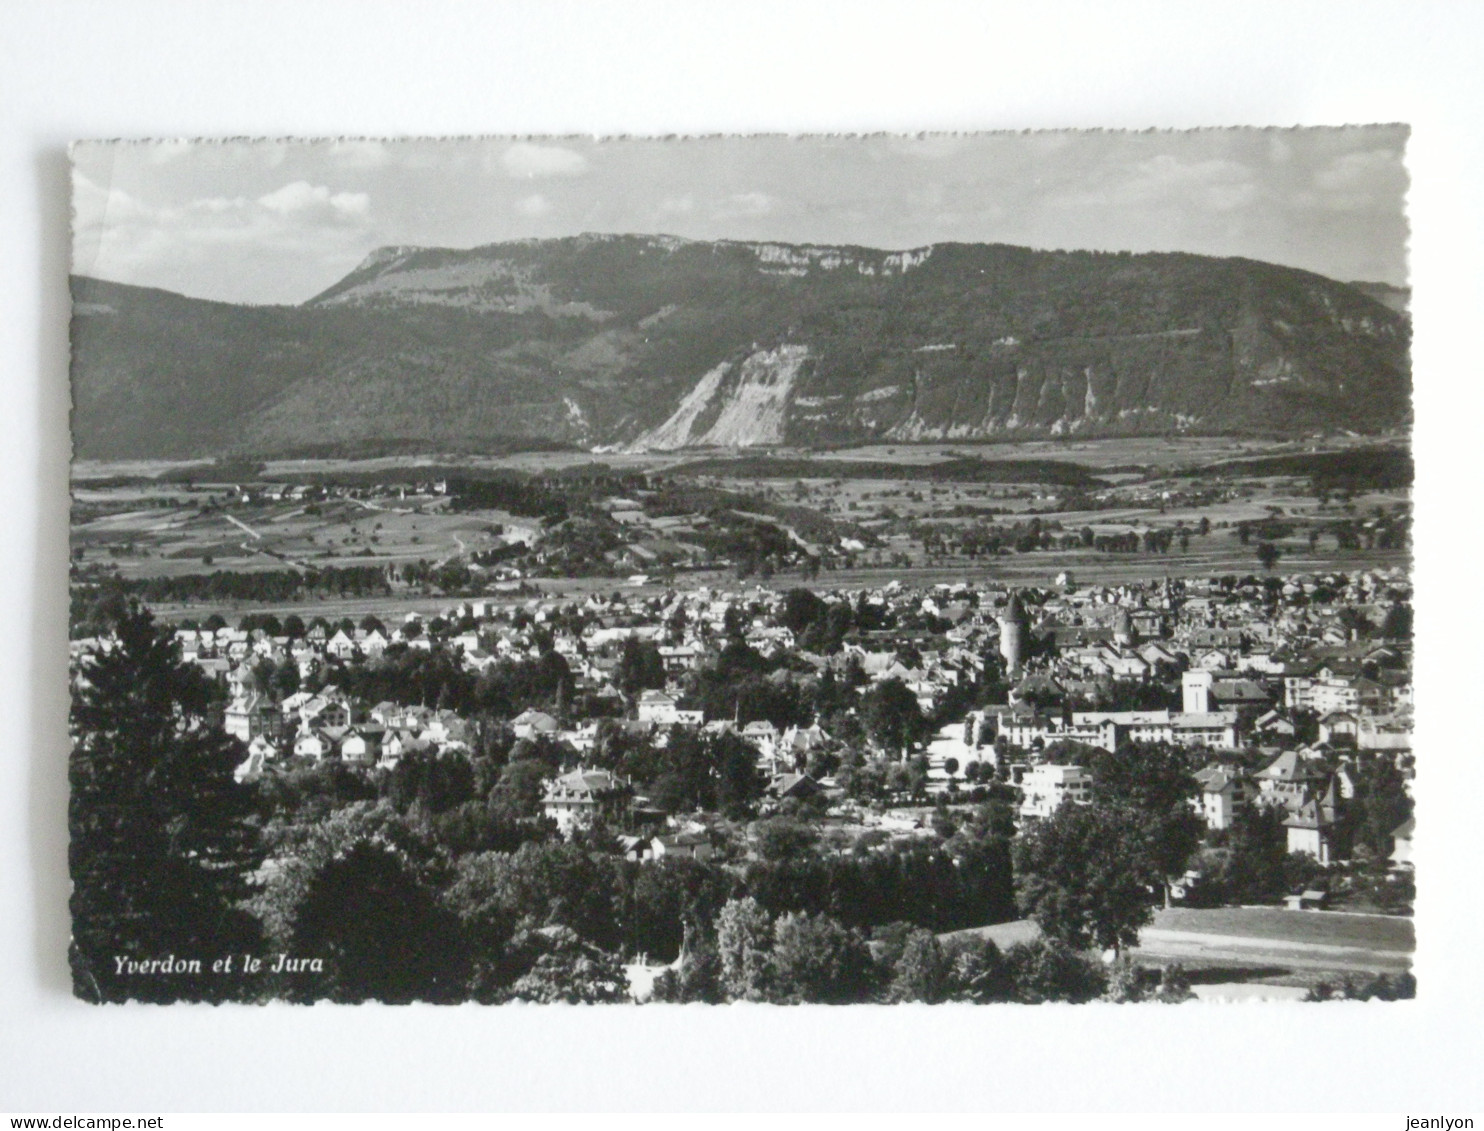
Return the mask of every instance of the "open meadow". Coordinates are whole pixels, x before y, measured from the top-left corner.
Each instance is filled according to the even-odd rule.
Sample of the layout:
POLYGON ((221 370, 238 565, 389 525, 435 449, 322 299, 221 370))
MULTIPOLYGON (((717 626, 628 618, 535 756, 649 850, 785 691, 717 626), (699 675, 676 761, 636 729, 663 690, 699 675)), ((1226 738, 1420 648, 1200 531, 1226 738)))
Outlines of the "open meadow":
MULTIPOLYGON (((1210 987, 1216 997, 1301 997, 1310 987, 1383 974, 1393 978, 1410 970, 1415 943, 1414 921, 1407 917, 1307 911, 1256 907, 1168 908, 1155 911, 1151 924, 1143 928, 1132 956, 1138 963, 1157 967, 1178 961, 1195 987, 1210 987), (1277 986, 1294 992, 1269 993, 1277 986)), ((1039 928, 1030 920, 1015 921, 945 934, 944 939, 975 935, 992 940, 1002 949, 1041 937, 1039 928)))
POLYGON ((74 574, 138 583, 224 574, 375 575, 377 584, 306 586, 293 594, 218 590, 209 598, 155 586, 153 602, 166 611, 329 611, 413 608, 472 593, 579 592, 626 587, 658 590, 749 581, 770 588, 844 588, 960 582, 1046 586, 1069 574, 1082 584, 1258 572, 1317 573, 1410 568, 1410 457, 1404 448, 1343 441, 1317 445, 1212 436, 958 445, 878 445, 810 454, 786 449, 668 453, 537 452, 486 458, 433 456, 272 462, 79 464, 74 473, 71 541, 74 574))

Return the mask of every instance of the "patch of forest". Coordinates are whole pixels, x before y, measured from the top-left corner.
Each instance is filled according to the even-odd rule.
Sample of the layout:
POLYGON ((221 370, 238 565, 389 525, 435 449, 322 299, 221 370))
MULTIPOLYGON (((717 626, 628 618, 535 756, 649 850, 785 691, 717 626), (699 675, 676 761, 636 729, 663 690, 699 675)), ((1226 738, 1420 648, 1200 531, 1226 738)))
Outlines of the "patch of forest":
POLYGON ((1396 446, 1376 446, 1342 451, 1286 454, 1225 461, 1176 473, 1186 477, 1215 477, 1251 478, 1273 476, 1304 476, 1310 478, 1315 488, 1333 490, 1393 489, 1412 486, 1414 476, 1414 464, 1410 449, 1396 446))
POLYGON ((818 460, 757 455, 734 458, 706 458, 685 463, 668 470, 668 476, 708 476, 720 478, 750 478, 926 480, 995 483, 1033 483, 1074 486, 1107 486, 1106 482, 1078 463, 1046 459, 987 460, 967 456, 929 463, 905 463, 864 460, 818 460))

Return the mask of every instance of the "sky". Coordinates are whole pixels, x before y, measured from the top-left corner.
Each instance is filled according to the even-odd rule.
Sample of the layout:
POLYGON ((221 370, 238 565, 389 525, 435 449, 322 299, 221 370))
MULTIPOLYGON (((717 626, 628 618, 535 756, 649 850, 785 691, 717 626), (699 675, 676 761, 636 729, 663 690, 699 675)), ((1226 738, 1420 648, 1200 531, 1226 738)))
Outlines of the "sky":
POLYGON ((904 136, 772 136, 675 139, 507 138, 422 140, 85 142, 73 146, 74 272, 222 301, 300 303, 342 278, 378 246, 469 247, 519 238, 568 236, 583 232, 660 233, 699 239, 743 239, 901 249, 948 241, 1006 243, 1041 248, 1187 252, 1253 258, 1307 269, 1344 281, 1406 282, 1406 126, 1125 132, 1071 131, 904 136))

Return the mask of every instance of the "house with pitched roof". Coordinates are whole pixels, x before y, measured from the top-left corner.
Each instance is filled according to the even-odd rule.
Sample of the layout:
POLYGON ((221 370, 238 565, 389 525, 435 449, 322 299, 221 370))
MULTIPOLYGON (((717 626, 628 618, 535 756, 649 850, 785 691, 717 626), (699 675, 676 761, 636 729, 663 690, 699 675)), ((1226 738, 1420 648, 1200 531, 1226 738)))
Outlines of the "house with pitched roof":
POLYGON ((618 816, 631 792, 626 782, 605 770, 579 768, 548 783, 542 801, 543 814, 555 821, 563 835, 571 835, 576 829, 590 827, 599 816, 618 816))
POLYGON ((1200 791, 1192 802, 1211 830, 1230 828, 1238 808, 1251 802, 1258 792, 1256 784, 1236 766, 1212 762, 1194 775, 1200 791))
POLYGON ((321 761, 333 752, 334 744, 332 737, 324 730, 316 729, 301 730, 294 736, 293 753, 295 757, 309 758, 315 761, 321 761))
POLYGON ((531 739, 554 736, 560 729, 560 723, 556 718, 547 713, 531 708, 522 712, 512 720, 512 729, 517 739, 531 739))
POLYGON ((791 797, 804 800, 817 796, 822 792, 822 788, 814 778, 805 773, 786 772, 774 776, 767 789, 768 796, 780 801, 791 797))
POLYGON ((1288 851, 1308 854, 1325 866, 1334 860, 1334 830, 1338 801, 1333 779, 1324 790, 1307 792, 1298 806, 1283 822, 1287 832, 1288 851))
POLYGON ((359 725, 349 728, 341 740, 340 747, 340 756, 343 761, 369 765, 377 763, 381 756, 381 743, 386 729, 376 725, 359 725))
POLYGON ((1357 716, 1353 713, 1346 711, 1333 711, 1323 716, 1318 723, 1318 738, 1320 742, 1329 745, 1356 745, 1359 727, 1357 716))
POLYGON ((816 722, 805 728, 789 726, 778 739, 776 745, 776 756, 797 765, 803 764, 811 753, 826 746, 829 742, 829 737, 816 722))
POLYGON ((1259 800, 1268 804, 1282 804, 1291 810, 1297 808, 1305 796, 1323 787, 1330 776, 1317 761, 1307 757, 1297 749, 1282 752, 1270 763, 1254 775, 1259 789, 1259 800))
POLYGON ((381 744, 381 752, 378 764, 386 768, 393 768, 402 757, 422 752, 436 751, 436 744, 430 740, 421 737, 411 729, 389 729, 383 733, 381 744))
POLYGON ((1158 641, 1150 641, 1140 645, 1135 652, 1147 663, 1152 667, 1163 664, 1173 666, 1179 666, 1182 662, 1178 654, 1166 645, 1158 641))
POLYGON ((1402 711, 1393 714, 1362 716, 1357 720, 1357 747, 1363 750, 1383 750, 1392 751, 1411 750, 1413 722, 1410 711, 1402 711))
POLYGON ((1253 721, 1253 730, 1255 734, 1267 737, 1294 737, 1296 730, 1294 724, 1275 709, 1266 712, 1253 721))
POLYGON ((640 721, 669 725, 679 721, 677 700, 672 696, 660 690, 644 690, 640 695, 637 706, 637 716, 640 721))
POLYGON ((690 830, 656 836, 649 843, 649 855, 656 860, 665 857, 680 857, 704 861, 709 860, 714 855, 714 847, 708 834, 704 831, 690 830))
POLYGON ((225 709, 223 725, 225 732, 249 743, 253 737, 263 734, 276 735, 281 731, 281 717, 271 701, 255 691, 250 691, 232 700, 225 709))

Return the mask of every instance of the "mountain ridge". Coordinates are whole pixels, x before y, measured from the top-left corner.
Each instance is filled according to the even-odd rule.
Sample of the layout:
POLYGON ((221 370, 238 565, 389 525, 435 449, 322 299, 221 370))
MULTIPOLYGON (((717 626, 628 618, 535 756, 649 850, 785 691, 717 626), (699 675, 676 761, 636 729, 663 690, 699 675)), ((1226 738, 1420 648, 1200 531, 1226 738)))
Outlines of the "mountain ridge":
POLYGON ((339 281, 297 306, 245 307, 75 276, 73 336, 74 434, 80 458, 152 458, 382 442, 550 442, 585 447, 826 446, 875 440, 990 439, 1210 432, 1295 435, 1326 431, 1382 432, 1410 421, 1409 323, 1404 315, 1355 287, 1290 267, 1188 254, 1039 251, 1000 244, 936 244, 898 251, 831 245, 591 234, 459 249, 394 246, 376 249, 339 281))

